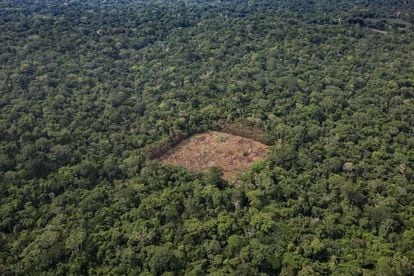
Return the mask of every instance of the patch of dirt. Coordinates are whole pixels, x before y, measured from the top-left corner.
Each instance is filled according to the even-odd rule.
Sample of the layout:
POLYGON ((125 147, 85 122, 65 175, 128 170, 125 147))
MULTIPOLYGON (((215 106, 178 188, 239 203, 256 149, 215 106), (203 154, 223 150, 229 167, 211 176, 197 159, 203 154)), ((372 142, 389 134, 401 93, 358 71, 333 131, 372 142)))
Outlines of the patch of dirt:
POLYGON ((192 171, 205 172, 212 166, 217 166, 223 168, 223 179, 228 180, 237 173, 248 170, 253 163, 264 158, 267 153, 268 146, 260 142, 250 139, 222 132, 214 131, 210 131, 205 133, 195 135, 183 141, 164 155, 159 158, 160 162, 164 164, 182 166, 192 171))

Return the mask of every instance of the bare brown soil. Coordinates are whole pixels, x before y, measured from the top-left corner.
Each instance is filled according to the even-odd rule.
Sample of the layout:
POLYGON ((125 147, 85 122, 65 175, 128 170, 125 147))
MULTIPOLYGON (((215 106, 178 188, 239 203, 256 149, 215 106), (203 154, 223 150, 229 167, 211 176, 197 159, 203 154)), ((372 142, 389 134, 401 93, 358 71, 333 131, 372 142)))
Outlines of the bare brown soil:
POLYGON ((237 173, 245 171, 255 162, 262 159, 266 156, 268 146, 260 142, 251 139, 216 131, 211 131, 204 133, 195 135, 181 142, 175 147, 159 158, 160 162, 164 164, 182 166, 192 171, 205 172, 212 166, 217 166, 223 168, 223 178, 228 180, 237 173))

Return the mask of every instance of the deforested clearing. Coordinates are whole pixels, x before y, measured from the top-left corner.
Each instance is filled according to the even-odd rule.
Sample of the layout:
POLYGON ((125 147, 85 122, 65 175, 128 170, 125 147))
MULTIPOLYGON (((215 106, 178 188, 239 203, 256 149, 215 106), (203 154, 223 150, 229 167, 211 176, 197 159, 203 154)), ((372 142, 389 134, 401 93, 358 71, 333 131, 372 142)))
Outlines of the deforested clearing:
POLYGON ((222 132, 214 131, 207 132, 195 135, 185 140, 158 159, 164 164, 182 166, 192 171, 205 172, 211 167, 215 166, 223 168, 223 179, 229 180, 233 176, 238 173, 248 170, 253 163, 266 157, 268 146, 260 142, 250 139, 222 132))

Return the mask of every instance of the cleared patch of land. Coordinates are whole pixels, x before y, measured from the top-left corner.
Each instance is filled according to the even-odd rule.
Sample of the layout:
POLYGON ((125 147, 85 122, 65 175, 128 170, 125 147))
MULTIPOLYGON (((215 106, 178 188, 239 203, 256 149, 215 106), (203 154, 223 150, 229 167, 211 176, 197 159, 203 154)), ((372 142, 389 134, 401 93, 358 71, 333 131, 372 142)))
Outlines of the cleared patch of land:
POLYGON ((260 142, 251 139, 216 131, 211 131, 204 133, 195 135, 183 141, 158 159, 164 164, 182 166, 192 171, 205 172, 212 166, 217 166, 223 168, 223 178, 229 180, 233 175, 246 170, 255 162, 262 159, 266 156, 268 146, 260 142))

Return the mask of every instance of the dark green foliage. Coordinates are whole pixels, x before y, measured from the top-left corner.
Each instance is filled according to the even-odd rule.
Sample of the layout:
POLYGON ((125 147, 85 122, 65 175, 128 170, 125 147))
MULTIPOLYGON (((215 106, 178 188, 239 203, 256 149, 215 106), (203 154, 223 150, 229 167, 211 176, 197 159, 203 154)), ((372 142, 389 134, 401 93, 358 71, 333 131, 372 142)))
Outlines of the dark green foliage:
POLYGON ((412 1, 395 0, 313 1, 233 0, 180 1, 6 1, 0 4, 0 274, 5 275, 151 275, 265 275, 414 275, 414 137, 414 7, 412 1), (152 159, 191 134, 218 128, 256 138, 271 145, 269 156, 230 184, 221 179, 221 171, 216 167, 204 175, 161 165, 152 159))

